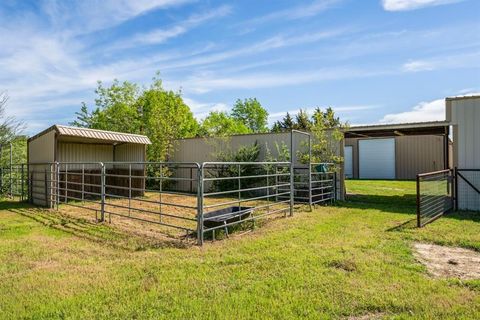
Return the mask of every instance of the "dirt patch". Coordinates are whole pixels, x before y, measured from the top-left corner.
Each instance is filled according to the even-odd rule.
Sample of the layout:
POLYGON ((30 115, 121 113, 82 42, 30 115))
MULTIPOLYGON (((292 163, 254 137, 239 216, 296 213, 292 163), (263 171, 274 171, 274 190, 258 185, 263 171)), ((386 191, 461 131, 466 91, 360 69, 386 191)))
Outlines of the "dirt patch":
POLYGON ((426 266, 430 274, 435 277, 444 278, 458 278, 463 280, 480 279, 480 253, 475 251, 456 247, 451 247, 422 243, 414 243, 414 255, 420 262, 426 266))
POLYGON ((345 319, 350 320, 374 320, 381 319, 385 317, 385 314, 383 313, 371 313, 367 314, 358 316, 351 316, 345 319))

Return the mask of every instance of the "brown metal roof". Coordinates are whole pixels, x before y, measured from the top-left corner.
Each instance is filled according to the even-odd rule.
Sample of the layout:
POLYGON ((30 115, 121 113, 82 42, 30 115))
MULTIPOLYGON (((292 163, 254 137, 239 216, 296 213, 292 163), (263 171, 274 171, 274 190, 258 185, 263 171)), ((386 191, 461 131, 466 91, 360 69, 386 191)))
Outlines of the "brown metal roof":
POLYGON ((145 144, 151 144, 151 142, 147 136, 134 134, 124 133, 109 131, 76 127, 67 126, 61 125, 55 125, 47 129, 30 138, 28 141, 33 140, 55 129, 60 138, 61 137, 86 138, 89 141, 93 140, 105 142, 120 143, 145 144))
POLYGON ((409 135, 439 135, 448 134, 450 122, 446 121, 433 121, 429 122, 406 123, 396 124, 380 124, 360 126, 351 126, 345 133, 345 138, 358 137, 379 137, 386 136, 409 135))

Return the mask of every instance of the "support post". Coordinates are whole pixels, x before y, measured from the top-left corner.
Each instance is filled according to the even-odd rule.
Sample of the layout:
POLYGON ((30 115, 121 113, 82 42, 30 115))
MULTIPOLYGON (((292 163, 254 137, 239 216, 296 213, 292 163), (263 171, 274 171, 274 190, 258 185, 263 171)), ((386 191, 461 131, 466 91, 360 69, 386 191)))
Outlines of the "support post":
POLYGON ((454 178, 455 184, 454 189, 455 207, 455 211, 458 211, 459 203, 459 199, 458 182, 458 169, 456 166, 454 169, 454 178))
POLYGON ((417 227, 421 228, 420 211, 420 177, 418 174, 416 177, 416 204, 417 222, 417 227))
POLYGON ((312 163, 312 151, 311 140, 311 136, 309 133, 308 138, 309 155, 308 166, 308 188, 309 194, 308 192, 309 202, 309 208, 311 212, 313 208, 312 203, 312 199, 313 195, 312 190, 312 163))
MULTIPOLYGON (((59 210, 60 194, 60 164, 57 162, 55 162, 55 166, 56 184, 56 198, 55 196, 56 202, 56 207, 57 211, 59 210)), ((82 181, 82 189, 83 187, 83 179, 82 181)), ((82 198, 83 196, 83 191, 82 193, 82 198)))
POLYGON ((12 165, 13 159, 13 145, 14 144, 10 143, 10 172, 9 177, 10 183, 9 181, 10 197, 14 198, 13 197, 12 182, 12 177, 13 163, 12 165))
POLYGON ((100 222, 104 222, 105 218, 105 173, 105 166, 102 162, 101 164, 101 213, 100 222))
POLYGON ((21 164, 21 181, 20 179, 21 187, 21 201, 25 200, 24 199, 24 164, 21 164))
POLYGON ((203 222, 204 224, 203 217, 203 196, 204 190, 203 192, 204 184, 204 168, 203 163, 202 165, 197 167, 198 168, 197 177, 197 236, 198 246, 202 246, 204 241, 203 222))
POLYGON ((293 216, 294 212, 293 208, 294 206, 294 145, 293 134, 293 130, 291 130, 290 135, 290 216, 293 216))

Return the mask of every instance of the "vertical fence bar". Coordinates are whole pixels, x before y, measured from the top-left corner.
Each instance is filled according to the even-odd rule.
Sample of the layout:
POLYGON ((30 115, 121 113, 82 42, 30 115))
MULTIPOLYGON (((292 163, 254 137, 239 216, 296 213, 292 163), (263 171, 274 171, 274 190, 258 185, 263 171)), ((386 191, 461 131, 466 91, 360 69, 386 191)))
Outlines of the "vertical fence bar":
POLYGON ((105 170, 105 166, 102 162, 101 165, 101 216, 100 221, 103 222, 104 222, 105 218, 105 178, 106 173, 105 170))
POLYGON ((312 160, 312 150, 311 139, 311 135, 308 135, 309 140, 308 143, 309 151, 308 170, 308 174, 309 194, 309 206, 311 212, 312 210, 312 200, 313 195, 312 190, 312 164, 311 166, 312 160))
POLYGON ((454 210, 457 211, 458 211, 459 196, 458 185, 458 169, 456 166, 454 169, 454 177, 455 183, 454 190, 455 206, 454 210))
POLYGON ((68 164, 65 164, 65 194, 64 202, 67 203, 68 193, 68 164))
POLYGON ((241 206, 241 190, 240 192, 241 188, 241 166, 242 165, 238 164, 238 191, 239 189, 238 194, 238 203, 239 209, 241 206))
POLYGON ((48 196, 48 192, 47 175, 47 168, 45 168, 44 181, 44 190, 45 202, 45 206, 48 207, 49 207, 48 196))
POLYGON ((82 164, 82 180, 81 193, 81 197, 82 203, 86 202, 84 201, 85 185, 85 164, 82 164))
POLYGON ((131 164, 129 164, 129 180, 128 197, 128 207, 129 217, 131 214, 131 208, 132 188, 132 175, 131 164))
POLYGON ((197 176, 197 237, 198 245, 202 246, 204 241, 203 224, 203 212, 204 182, 204 167, 203 163, 200 167, 197 163, 197 171, 198 169, 197 176))
POLYGON ((11 142, 10 145, 10 173, 9 177, 10 181, 10 197, 13 197, 12 184, 12 179, 13 159, 13 146, 11 142))
MULTIPOLYGON (((56 184, 56 198, 55 196, 56 204, 56 209, 59 210, 60 196, 60 166, 59 162, 55 162, 55 166, 56 184)), ((82 181, 82 189, 83 187, 83 179, 82 181)))
POLYGON ((293 130, 291 130, 290 135, 290 216, 293 216, 294 212, 293 213, 294 201, 294 145, 293 134, 293 130))
POLYGON ((421 216, 420 207, 420 177, 418 174, 416 177, 416 202, 417 220, 417 227, 421 228, 421 223, 420 214, 421 216))
POLYGON ((163 218, 162 216, 162 212, 163 206, 162 207, 163 195, 163 166, 164 165, 160 164, 160 170, 159 189, 159 213, 160 211, 159 218, 161 223, 163 218))
POLYGON ((25 200, 24 199, 24 164, 21 164, 21 182, 20 180, 21 186, 21 201, 25 200))

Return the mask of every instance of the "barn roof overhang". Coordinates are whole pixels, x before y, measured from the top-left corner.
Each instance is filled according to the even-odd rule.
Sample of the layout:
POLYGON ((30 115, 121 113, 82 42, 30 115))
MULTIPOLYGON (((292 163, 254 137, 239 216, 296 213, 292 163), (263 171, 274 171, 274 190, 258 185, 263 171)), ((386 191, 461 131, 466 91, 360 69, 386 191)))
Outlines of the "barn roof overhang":
POLYGON ((112 144, 114 145, 127 143, 134 144, 148 145, 152 143, 147 136, 141 135, 101 130, 75 127, 60 125, 54 125, 28 139, 29 142, 52 131, 56 132, 58 142, 84 143, 105 144, 112 144))
POLYGON ((449 122, 445 121, 434 121, 432 122, 406 123, 402 124, 385 124, 377 125, 355 126, 350 127, 348 131, 345 132, 345 138, 359 138, 382 137, 407 136, 416 135, 449 135, 449 122))

